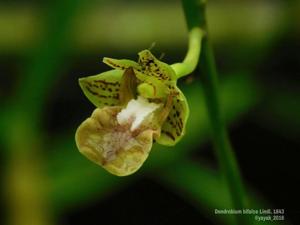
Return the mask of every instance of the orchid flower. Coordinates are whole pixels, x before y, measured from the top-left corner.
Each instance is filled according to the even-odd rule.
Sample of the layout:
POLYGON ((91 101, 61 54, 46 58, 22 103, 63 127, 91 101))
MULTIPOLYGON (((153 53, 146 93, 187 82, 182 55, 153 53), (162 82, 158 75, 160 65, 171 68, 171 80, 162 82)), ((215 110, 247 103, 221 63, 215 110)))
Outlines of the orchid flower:
POLYGON ((152 146, 153 140, 162 145, 173 146, 181 139, 185 132, 185 128, 189 113, 189 108, 185 97, 176 84, 178 77, 171 66, 155 58, 149 50, 143 50, 138 54, 139 58, 138 62, 125 59, 117 60, 119 59, 104 58, 103 62, 114 69, 94 76, 85 77, 79 79, 79 84, 87 98, 97 107, 89 118, 84 121, 77 129, 75 137, 77 146, 80 152, 92 161, 101 166, 111 173, 120 176, 130 175, 139 169, 147 158, 152 146))

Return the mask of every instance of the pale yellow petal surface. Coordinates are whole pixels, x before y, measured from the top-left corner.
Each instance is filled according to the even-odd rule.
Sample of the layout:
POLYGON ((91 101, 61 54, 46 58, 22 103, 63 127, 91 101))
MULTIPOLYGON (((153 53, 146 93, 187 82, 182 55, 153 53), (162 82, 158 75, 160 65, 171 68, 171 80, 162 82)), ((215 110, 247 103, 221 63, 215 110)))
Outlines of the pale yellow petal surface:
POLYGON ((121 110, 121 107, 105 107, 101 109, 95 109, 90 118, 86 119, 78 128, 75 136, 77 146, 80 152, 92 161, 101 166, 111 173, 120 176, 130 175, 139 169, 147 158, 152 146, 152 139, 154 131, 151 129, 144 126, 134 131, 130 131, 130 124, 120 125, 116 119, 117 115, 121 110))

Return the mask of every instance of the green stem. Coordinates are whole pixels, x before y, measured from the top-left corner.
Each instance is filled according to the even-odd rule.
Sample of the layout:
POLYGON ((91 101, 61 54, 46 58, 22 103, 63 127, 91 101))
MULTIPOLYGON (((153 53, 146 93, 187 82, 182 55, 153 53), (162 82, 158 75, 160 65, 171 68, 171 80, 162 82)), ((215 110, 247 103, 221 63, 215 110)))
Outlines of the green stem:
POLYGON ((201 29, 198 27, 193 27, 189 32, 189 42, 188 51, 185 58, 182 63, 177 63, 170 66, 174 69, 174 70, 178 78, 185 76, 191 73, 196 69, 198 62, 201 50, 201 41, 204 36, 205 32, 201 29))
MULTIPOLYGON (((206 104, 210 119, 216 153, 219 162, 220 168, 226 181, 230 194, 234 209, 241 209, 246 208, 246 197, 244 188, 238 165, 228 137, 221 110, 220 111, 220 106, 218 90, 218 77, 216 68, 212 49, 207 34, 202 40, 202 53, 199 60, 199 69, 201 73, 201 79, 203 86, 206 104)), ((206 31, 205 8, 206 2, 198 0, 183 0, 182 2, 189 30, 192 30, 196 27, 200 28, 206 31)), ((248 224, 248 218, 237 214, 236 220, 237 224, 248 224)))
MULTIPOLYGON (((242 180, 239 170, 238 164, 234 153, 229 140, 227 131, 224 122, 220 108, 218 92, 218 86, 217 73, 214 60, 212 49, 207 38, 203 43, 203 52, 200 60, 202 75, 201 79, 203 86, 207 108, 209 114, 211 126, 213 134, 214 143, 217 157, 223 174, 226 180, 231 197, 233 206, 236 209, 241 209, 246 208, 246 198, 242 180)), ((244 216, 237 215, 238 224, 246 224, 244 216)))

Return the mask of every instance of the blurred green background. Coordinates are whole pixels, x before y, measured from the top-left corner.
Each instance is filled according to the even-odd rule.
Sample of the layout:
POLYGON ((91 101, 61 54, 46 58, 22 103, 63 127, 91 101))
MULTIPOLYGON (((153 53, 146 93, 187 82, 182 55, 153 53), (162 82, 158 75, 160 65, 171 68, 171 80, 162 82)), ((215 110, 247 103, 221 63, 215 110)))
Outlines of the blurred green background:
MULTIPOLYGON (((163 61, 170 64, 181 61, 185 55, 187 47, 187 30, 180 0, 151 1, 91 0, 29 1, 22 0, 6 1, 0 2, 0 134, 1 204, 0 224, 25 225, 64 225, 103 224, 121 225, 150 224, 233 224, 233 216, 213 214, 215 209, 231 208, 231 202, 224 182, 221 178, 211 144, 209 124, 198 71, 180 80, 179 84, 188 99, 191 111, 186 135, 176 147, 168 148, 156 144, 144 166, 134 175, 121 178, 112 176, 79 154, 74 141, 74 133, 79 124, 92 113, 93 106, 83 95, 77 81, 79 77, 97 74, 109 69, 100 61, 104 57, 137 59, 136 53, 156 43, 153 51, 156 56, 164 55, 163 61)), ((300 1, 287 1, 220 0, 208 2, 208 22, 220 77, 220 92, 222 105, 230 135, 247 189, 252 208, 285 208, 285 221, 281 221, 261 224, 299 224, 300 220, 299 136, 300 119, 299 89, 300 61, 300 1)), ((260 224, 252 218, 253 224, 260 224)))

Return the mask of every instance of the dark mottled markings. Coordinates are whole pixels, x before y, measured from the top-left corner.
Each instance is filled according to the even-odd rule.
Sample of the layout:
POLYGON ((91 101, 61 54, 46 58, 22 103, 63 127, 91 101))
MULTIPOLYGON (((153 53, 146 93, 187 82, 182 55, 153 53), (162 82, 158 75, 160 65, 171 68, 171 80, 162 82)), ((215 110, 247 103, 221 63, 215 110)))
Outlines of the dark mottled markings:
POLYGON ((115 99, 119 99, 119 94, 114 95, 110 96, 110 97, 115 99))
MULTIPOLYGON (((114 95, 108 95, 100 94, 90 88, 93 87, 89 84, 91 83, 86 83, 87 85, 86 84, 86 89, 93 95, 97 96, 101 98, 110 98, 119 99, 119 95, 118 93, 114 95)), ((109 90, 107 91, 112 92, 112 89, 110 88, 107 89, 109 90)), ((105 89, 101 88, 103 89, 101 90, 107 90, 105 89)))
POLYGON ((113 92, 113 90, 117 91, 118 93, 120 84, 118 81, 114 82, 110 82, 103 80, 96 80, 93 82, 101 84, 99 86, 93 85, 93 86, 102 90, 103 91, 113 92), (115 87, 117 88, 112 88, 115 87))
POLYGON ((138 70, 136 71, 142 72, 142 69, 138 68, 134 68, 134 70, 138 70))
POLYGON ((107 63, 109 63, 112 67, 119 68, 123 70, 127 69, 126 68, 125 66, 122 66, 115 63, 110 60, 107 59, 107 61, 106 59, 107 63))
POLYGON ((120 83, 118 81, 114 82, 110 82, 103 80, 94 80, 94 82, 99 83, 101 83, 105 85, 120 86, 120 83))
POLYGON ((162 133, 163 133, 169 137, 174 141, 175 141, 175 136, 174 138, 173 134, 168 131, 162 131, 162 133))
POLYGON ((150 74, 160 80, 169 80, 168 75, 167 75, 162 71, 158 68, 160 67, 153 67, 155 68, 148 67, 148 69, 147 69, 150 74))
POLYGON ((157 64, 153 58, 142 58, 142 60, 139 60, 139 64, 141 65, 142 70, 146 75, 154 77, 158 79, 159 80, 171 80, 169 76, 159 67, 158 62, 157 64))
MULTIPOLYGON (((168 117, 167 118, 167 125, 170 129, 174 130, 174 133, 171 135, 174 137, 178 137, 182 134, 183 128, 183 121, 181 117, 180 109, 178 108, 181 108, 180 101, 177 99, 173 101, 172 109, 168 117)), ((170 131, 169 133, 171 133, 170 131)))
POLYGON ((86 89, 93 95, 99 96, 98 95, 98 93, 91 90, 92 89, 88 86, 86 86, 86 89))
POLYGON ((152 103, 158 103, 156 104, 163 103, 163 100, 160 98, 147 98, 148 101, 152 103))
POLYGON ((106 106, 114 106, 118 104, 119 96, 120 84, 118 81, 114 82, 110 82, 105 80, 94 80, 89 82, 85 81, 84 84, 87 91, 91 94, 98 97, 97 98, 98 103, 99 103, 106 106), (112 101, 113 102, 108 102, 108 101, 112 101))
POLYGON ((106 106, 115 106, 117 104, 112 103, 110 104, 106 102, 102 103, 106 106))
MULTIPOLYGON (((148 66, 149 66, 154 63, 154 61, 151 57, 150 59, 146 60, 145 65, 148 66)), ((156 65, 156 64, 155 63, 155 65, 156 65)))
POLYGON ((92 87, 92 84, 88 82, 83 82, 90 87, 92 87))
POLYGON ((181 118, 179 118, 178 125, 181 131, 182 131, 183 127, 183 122, 181 118))

